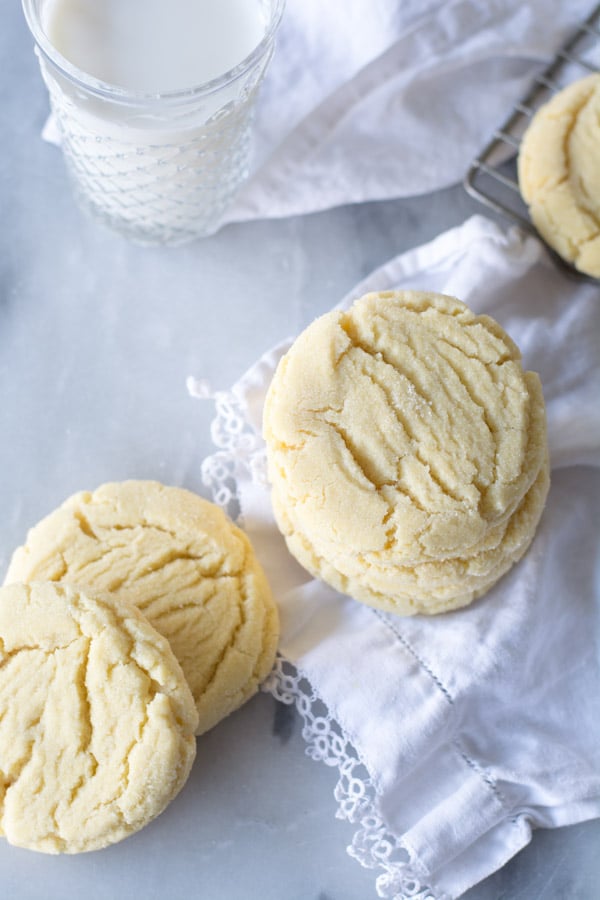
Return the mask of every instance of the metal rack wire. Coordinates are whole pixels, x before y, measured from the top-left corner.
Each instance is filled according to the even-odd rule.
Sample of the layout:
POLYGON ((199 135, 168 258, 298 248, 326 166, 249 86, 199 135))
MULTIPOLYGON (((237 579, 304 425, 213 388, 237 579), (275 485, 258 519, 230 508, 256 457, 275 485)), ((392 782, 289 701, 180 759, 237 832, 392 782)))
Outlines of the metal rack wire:
MULTIPOLYGON (((493 134, 489 142, 471 164, 463 183, 467 192, 481 203, 515 222, 528 231, 539 236, 529 216, 527 208, 521 197, 516 172, 516 160, 522 137, 534 113, 555 94, 568 84, 586 74, 600 71, 600 3, 558 51, 552 61, 535 78, 530 88, 520 101, 516 103, 507 119, 493 134)), ((549 248, 559 264, 574 273, 573 268, 549 248)))

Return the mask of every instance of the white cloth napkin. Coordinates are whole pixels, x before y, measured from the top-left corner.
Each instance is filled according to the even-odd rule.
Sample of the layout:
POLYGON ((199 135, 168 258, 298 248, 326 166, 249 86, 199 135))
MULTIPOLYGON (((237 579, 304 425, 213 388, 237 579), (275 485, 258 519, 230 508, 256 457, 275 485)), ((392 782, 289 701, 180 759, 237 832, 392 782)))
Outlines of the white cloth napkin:
MULTIPOLYGON (((269 682, 272 693, 302 710, 310 754, 340 768, 339 813, 356 823, 356 837, 350 852, 364 864, 379 868, 377 887, 381 897, 453 899, 502 865, 529 841, 532 827, 565 825, 600 815, 600 595, 598 587, 600 478, 600 291, 597 285, 574 281, 557 269, 537 240, 514 229, 506 232, 479 216, 430 243, 390 261, 359 285, 342 305, 369 290, 396 287, 437 290, 460 297, 477 312, 494 315, 521 347, 526 367, 540 372, 547 405, 553 483, 539 530, 528 554, 484 598, 465 609, 435 617, 400 618, 372 610, 313 579, 292 560, 274 523, 264 472, 264 446, 260 435, 262 402, 276 363, 288 344, 264 355, 229 392, 216 394, 218 414, 212 433, 219 450, 203 463, 204 476, 218 501, 240 500, 243 521, 272 583, 282 616, 281 664, 269 682)), ((191 393, 208 397, 207 385, 190 379, 191 393)))
MULTIPOLYGON (((349 203, 422 194, 460 181, 472 159, 507 115, 543 62, 548 61, 568 34, 589 14, 596 0, 573 0, 550 3, 544 0, 346 0, 343 5, 315 0, 287 0, 275 54, 260 94, 256 117, 252 176, 226 214, 224 222, 302 214, 349 203)), ((42 135, 51 142, 59 143, 58 131, 50 118, 42 135)))

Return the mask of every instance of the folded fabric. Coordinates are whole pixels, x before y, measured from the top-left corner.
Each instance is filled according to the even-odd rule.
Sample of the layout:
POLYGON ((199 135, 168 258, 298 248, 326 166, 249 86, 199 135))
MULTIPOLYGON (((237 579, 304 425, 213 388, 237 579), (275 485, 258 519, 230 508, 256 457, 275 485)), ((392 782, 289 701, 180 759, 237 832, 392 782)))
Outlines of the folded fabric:
POLYGON ((206 384, 189 379, 191 393, 217 399, 213 438, 219 450, 203 462, 204 479, 221 505, 240 504, 243 523, 270 578, 282 614, 281 659, 266 685, 275 696, 301 710, 309 754, 339 768, 338 815, 356 823, 355 839, 348 851, 364 865, 378 869, 377 887, 380 897, 451 900, 500 867, 529 841, 533 826, 562 826, 600 816, 600 610, 597 575, 600 550, 596 516, 600 501, 600 308, 597 284, 577 282, 558 270, 538 241, 514 229, 507 232, 478 216, 427 245, 396 258, 358 285, 342 306, 369 290, 408 288, 439 291, 457 296, 476 312, 493 315, 521 347, 525 367, 540 373, 546 398, 553 483, 540 527, 530 551, 484 598, 465 609, 435 617, 400 618, 373 610, 312 579, 291 557, 274 523, 265 473, 261 421, 263 399, 276 364, 288 343, 264 355, 229 392, 211 393, 206 384))
MULTIPOLYGON (((569 34, 592 10, 595 0, 577 0, 554 4, 550 16, 546 0, 486 0, 348 0, 341 16, 336 5, 312 0, 288 0, 278 43, 257 111, 254 174, 226 216, 226 221, 307 213, 349 203, 423 194, 460 181, 470 162, 504 120, 540 68, 552 57, 569 34)), ((596 66, 600 66, 599 45, 591 53, 596 66)), ((588 73, 580 68, 574 78, 588 73)))

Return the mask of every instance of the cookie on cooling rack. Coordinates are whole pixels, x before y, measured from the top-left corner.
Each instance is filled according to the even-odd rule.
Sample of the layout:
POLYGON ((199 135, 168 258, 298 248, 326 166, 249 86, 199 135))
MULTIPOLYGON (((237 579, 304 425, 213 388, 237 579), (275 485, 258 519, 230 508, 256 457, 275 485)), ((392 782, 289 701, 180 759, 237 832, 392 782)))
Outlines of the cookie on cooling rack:
POLYGON ((316 320, 299 336, 276 370, 265 404, 264 427, 274 512, 291 552, 311 573, 358 600, 399 614, 437 613, 463 606, 487 591, 525 552, 536 530, 548 491, 549 477, 544 401, 538 375, 523 371, 519 350, 494 319, 475 315, 457 299, 433 293, 402 291, 365 295, 346 312, 334 311, 316 320))
POLYGON ((169 641, 190 686, 199 714, 198 735, 210 728, 252 696, 273 665, 279 632, 277 611, 267 580, 247 536, 229 520, 220 508, 189 491, 151 481, 132 481, 108 483, 94 491, 75 494, 29 531, 25 544, 14 553, 4 582, 42 580, 63 581, 111 593, 137 606, 152 624, 169 641))
POLYGON ((600 73, 590 75, 573 83, 555 95, 536 112, 522 140, 518 160, 518 174, 521 193, 529 208, 531 218, 541 236, 561 257, 585 274, 600 279, 600 73))
POLYGON ((99 849, 122 839, 146 825, 164 809, 185 783, 195 756, 197 713, 189 688, 167 641, 155 631, 135 608, 112 596, 88 595, 68 585, 37 583, 0 587, 0 811, 0 831, 13 845, 48 853, 75 853, 99 849))

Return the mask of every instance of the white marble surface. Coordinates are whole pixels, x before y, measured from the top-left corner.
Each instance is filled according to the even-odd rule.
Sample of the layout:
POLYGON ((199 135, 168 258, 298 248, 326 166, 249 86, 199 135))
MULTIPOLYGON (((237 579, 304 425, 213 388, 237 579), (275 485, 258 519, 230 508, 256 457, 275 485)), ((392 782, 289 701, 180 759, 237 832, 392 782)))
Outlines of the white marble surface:
MULTIPOLYGON (((264 351, 326 310, 375 266, 480 211, 459 187, 426 198, 345 208, 305 218, 231 226, 210 239, 173 250, 136 248, 84 218, 74 206, 59 152, 38 139, 48 106, 20 9, 14 4, 1 10, 0 55, 5 62, 0 107, 0 211, 0 374, 2 435, 0 454, 0 572, 29 526, 75 490, 122 478, 154 478, 206 493, 200 479, 200 461, 213 450, 209 433, 212 405, 188 397, 184 383, 188 374, 208 378, 216 388, 226 388, 264 351)), ((362 900, 375 897, 374 876, 345 855, 352 828, 335 819, 335 772, 306 758, 297 717, 261 694, 199 741, 197 762, 185 790, 155 823, 112 849, 78 857, 51 858, 0 844, 0 896, 17 900, 97 900, 201 897, 211 900, 362 900)), ((591 900, 600 896, 599 822, 534 835, 533 843, 506 867, 467 894, 468 900, 591 900)))

